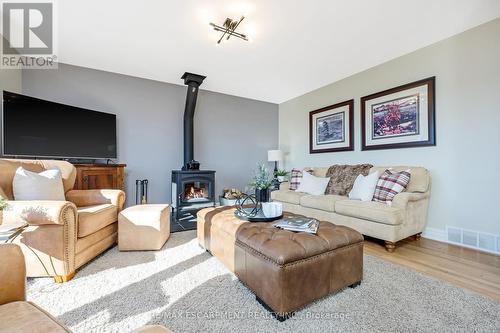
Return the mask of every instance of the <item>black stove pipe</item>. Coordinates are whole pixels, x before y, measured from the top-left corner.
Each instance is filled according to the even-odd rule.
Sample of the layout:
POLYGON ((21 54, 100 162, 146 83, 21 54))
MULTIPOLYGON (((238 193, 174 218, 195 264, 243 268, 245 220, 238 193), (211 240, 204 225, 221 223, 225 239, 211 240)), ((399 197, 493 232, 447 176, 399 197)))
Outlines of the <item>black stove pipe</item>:
POLYGON ((195 170, 199 169, 199 163, 194 160, 194 116, 198 92, 199 88, 206 76, 185 72, 181 78, 184 80, 184 84, 188 86, 186 100, 184 116, 184 164, 181 170, 195 170))

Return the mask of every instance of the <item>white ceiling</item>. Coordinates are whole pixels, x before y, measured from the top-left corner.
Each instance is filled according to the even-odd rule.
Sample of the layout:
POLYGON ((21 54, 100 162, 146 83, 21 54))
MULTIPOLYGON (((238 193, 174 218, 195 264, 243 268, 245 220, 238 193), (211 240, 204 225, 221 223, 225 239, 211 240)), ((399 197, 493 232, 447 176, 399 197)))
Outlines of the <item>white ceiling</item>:
POLYGON ((282 102, 463 31, 500 16, 500 0, 258 0, 246 1, 210 0, 58 0, 59 62, 177 84, 182 84, 181 75, 186 71, 207 75, 203 89, 277 103, 282 102), (209 27, 208 22, 213 21, 221 25, 225 17, 237 17, 243 13, 247 16, 238 30, 250 34, 252 43, 232 38, 217 47, 215 42, 220 35, 209 27))

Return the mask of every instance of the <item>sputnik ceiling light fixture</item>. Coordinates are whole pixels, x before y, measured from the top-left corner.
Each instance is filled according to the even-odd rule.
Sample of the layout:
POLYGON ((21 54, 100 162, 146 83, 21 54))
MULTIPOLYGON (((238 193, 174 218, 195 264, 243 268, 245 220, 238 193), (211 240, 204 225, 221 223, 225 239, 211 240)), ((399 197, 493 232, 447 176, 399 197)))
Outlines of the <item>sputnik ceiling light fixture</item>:
POLYGON ((243 16, 238 20, 233 20, 227 17, 222 26, 213 23, 209 23, 213 28, 216 31, 221 32, 223 33, 221 37, 216 44, 220 44, 222 40, 223 40, 225 36, 227 41, 232 36, 248 41, 248 39, 246 35, 235 31, 239 24, 243 21, 245 17, 243 16))

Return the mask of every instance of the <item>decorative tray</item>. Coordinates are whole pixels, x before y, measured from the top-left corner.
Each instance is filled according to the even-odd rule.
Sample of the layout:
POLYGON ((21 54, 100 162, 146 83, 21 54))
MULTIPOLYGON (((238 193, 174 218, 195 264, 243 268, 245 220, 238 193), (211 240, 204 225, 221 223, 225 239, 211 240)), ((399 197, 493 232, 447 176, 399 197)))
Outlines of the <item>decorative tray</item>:
MULTIPOLYGON (((246 215, 237 210, 234 213, 235 216, 242 220, 244 220, 250 222, 271 222, 283 218, 282 214, 278 216, 272 217, 266 217, 263 213, 261 209, 260 208, 258 212, 255 216, 246 215)), ((252 212, 252 208, 243 208, 242 210, 247 212, 250 213, 252 212)))

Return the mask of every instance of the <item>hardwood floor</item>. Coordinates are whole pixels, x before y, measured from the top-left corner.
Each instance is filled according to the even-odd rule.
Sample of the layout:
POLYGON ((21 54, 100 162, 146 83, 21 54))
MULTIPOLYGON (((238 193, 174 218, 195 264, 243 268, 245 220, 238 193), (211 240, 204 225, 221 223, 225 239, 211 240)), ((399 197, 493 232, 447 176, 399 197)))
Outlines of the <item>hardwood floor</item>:
POLYGON ((500 256, 423 238, 419 240, 405 240, 397 243, 396 251, 392 253, 387 252, 383 243, 373 239, 366 239, 365 246, 365 253, 420 272, 457 286, 477 292, 500 302, 500 256))

